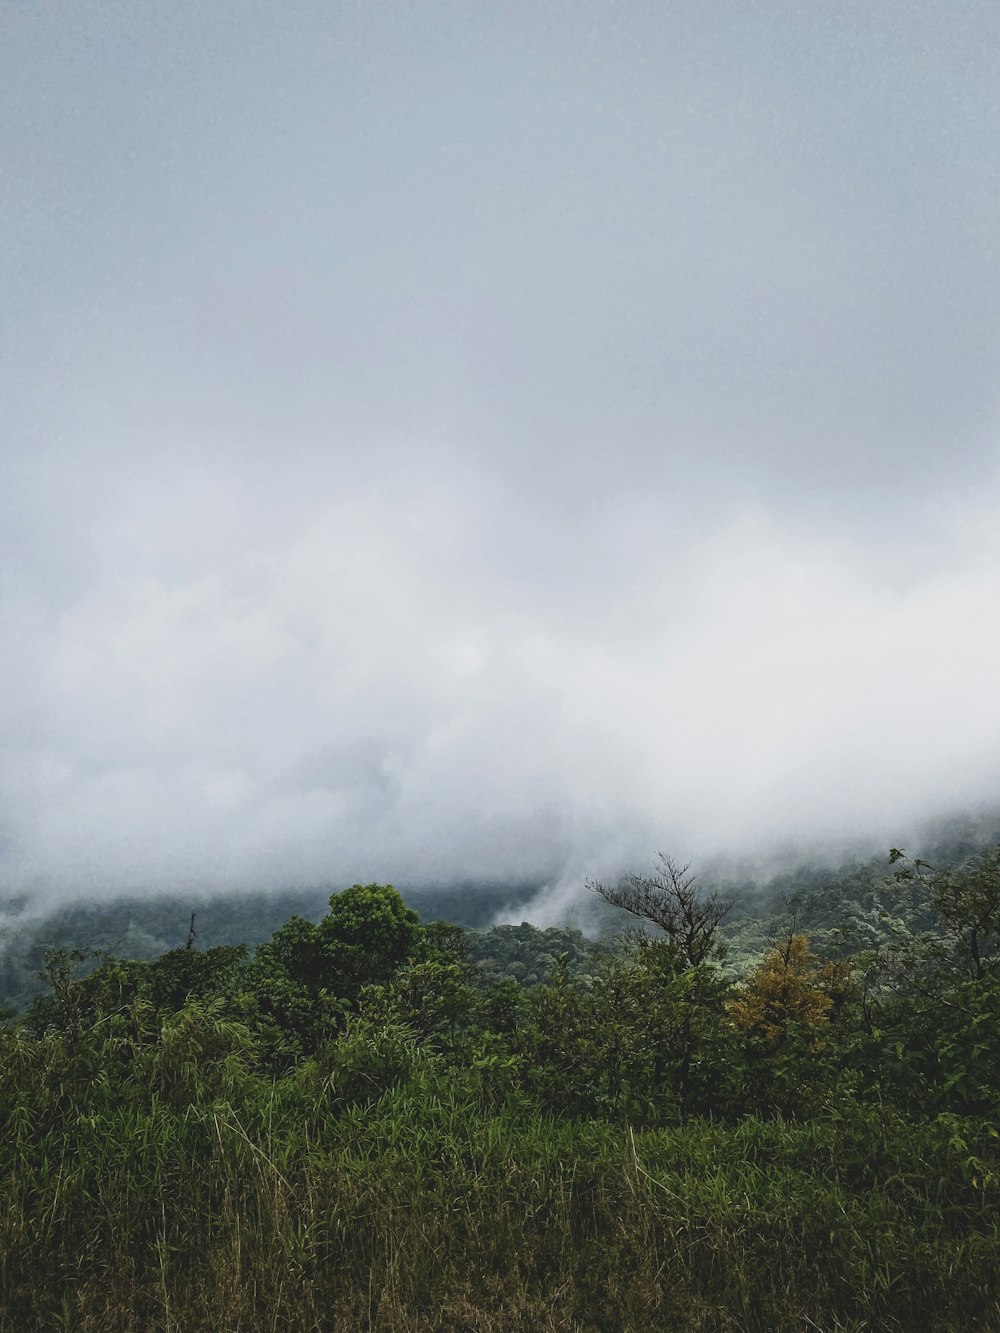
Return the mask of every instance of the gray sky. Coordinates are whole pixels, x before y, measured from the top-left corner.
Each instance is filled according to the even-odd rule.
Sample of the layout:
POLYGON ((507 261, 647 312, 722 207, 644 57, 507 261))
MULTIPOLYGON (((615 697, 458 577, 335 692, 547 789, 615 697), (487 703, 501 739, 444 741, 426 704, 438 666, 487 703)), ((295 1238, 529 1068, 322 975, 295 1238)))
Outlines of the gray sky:
POLYGON ((667 849, 688 857, 792 839, 893 839, 927 815, 1000 798, 1000 376, 1000 7, 987 3, 687 0, 683 3, 236 3, 232 0, 3 0, 0 11, 0 887, 57 891, 519 874, 569 880, 667 849))

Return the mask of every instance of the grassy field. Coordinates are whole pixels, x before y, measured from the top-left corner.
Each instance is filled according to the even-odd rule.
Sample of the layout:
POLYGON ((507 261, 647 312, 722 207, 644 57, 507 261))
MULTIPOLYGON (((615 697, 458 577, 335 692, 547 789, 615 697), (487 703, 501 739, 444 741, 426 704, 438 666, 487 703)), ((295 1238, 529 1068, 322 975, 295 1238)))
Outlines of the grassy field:
POLYGON ((323 1081, 300 1073, 274 1084, 242 1076, 229 1088, 113 1100, 97 1075, 74 1107, 52 1101, 8 1116, 4 1140, 0 1260, 0 1327, 6 1330, 246 1330, 551 1331, 680 1330, 985 1330, 1000 1327, 1000 1186, 990 1167, 996 1148, 988 1127, 943 1120, 917 1127, 870 1111, 797 1125, 751 1118, 730 1126, 703 1121, 646 1133, 601 1123, 559 1121, 516 1110, 486 1111, 460 1082, 437 1073, 413 1076, 371 1104, 333 1105, 323 1081))

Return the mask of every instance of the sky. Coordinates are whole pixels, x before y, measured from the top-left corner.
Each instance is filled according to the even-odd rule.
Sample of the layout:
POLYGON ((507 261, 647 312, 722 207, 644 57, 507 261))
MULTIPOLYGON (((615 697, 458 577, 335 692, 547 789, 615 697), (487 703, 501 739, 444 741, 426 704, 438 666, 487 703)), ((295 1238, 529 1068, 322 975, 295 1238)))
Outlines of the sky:
POLYGON ((0 9, 0 892, 77 896, 195 887, 208 891, 390 880, 530 879, 557 886, 648 864, 658 848, 684 859, 842 842, 888 847, 932 816, 1000 805, 1000 10, 992 0, 675 0, 498 0, 494 3, 303 0, 5 0, 0 9))

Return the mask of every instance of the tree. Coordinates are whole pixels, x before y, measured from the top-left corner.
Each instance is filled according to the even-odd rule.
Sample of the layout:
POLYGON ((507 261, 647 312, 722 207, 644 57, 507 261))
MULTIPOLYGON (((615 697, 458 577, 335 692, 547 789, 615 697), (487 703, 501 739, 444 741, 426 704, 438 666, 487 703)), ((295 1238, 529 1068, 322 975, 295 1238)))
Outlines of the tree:
POLYGON ((742 1097, 744 1106, 760 1113, 790 1116, 812 1115, 831 1101, 855 1096, 857 1080, 853 1067, 856 1043, 852 1026, 854 986, 852 964, 819 959, 810 949, 805 934, 790 932, 784 941, 771 948, 725 1003, 736 1031, 743 1035, 742 1059, 745 1075, 742 1097))
POLYGON ((955 967, 975 981, 984 981, 1000 956, 1000 847, 994 847, 975 856, 954 870, 934 875, 931 880, 932 891, 931 906, 939 917, 953 947, 955 967))
POLYGON ((721 902, 715 893, 703 897, 695 887, 696 877, 690 873, 690 865, 678 863, 663 853, 659 853, 652 873, 648 875, 627 874, 615 886, 589 880, 586 886, 610 904, 654 925, 664 932, 686 966, 693 967, 721 956, 721 946, 717 939, 718 928, 732 906, 721 902))
POLYGON ((627 1084, 651 1106, 672 1098, 677 1113, 684 1117, 701 1098, 703 1075, 712 1063, 701 1058, 712 1043, 705 1040, 706 1031, 722 1032, 720 977, 712 965, 723 953, 717 930, 730 908, 714 894, 701 895, 689 867, 660 852, 651 875, 628 874, 615 885, 589 881, 588 887, 614 906, 660 929, 665 939, 644 941, 622 968, 609 974, 603 989, 616 1014, 615 1029, 621 1031, 620 1050, 609 1050, 605 1063, 624 1093, 627 1084))
POLYGON ((355 999, 365 984, 385 984, 416 950, 422 934, 418 913, 407 906, 392 885, 356 884, 330 898, 330 910, 316 927, 316 939, 322 953, 328 986, 346 998, 355 999))
POLYGON ((193 948, 193 937, 189 934, 189 941, 185 946, 167 952, 145 966, 143 993, 156 1007, 178 1010, 191 998, 206 1000, 231 993, 249 951, 242 945, 215 946, 204 952, 193 948))
POLYGON ((834 1001, 828 989, 836 974, 836 965, 822 962, 809 949, 805 934, 790 934, 785 944, 772 948, 728 1003, 729 1010, 738 1025, 748 1032, 761 1035, 770 1043, 782 1042, 791 1027, 801 1025, 811 1028, 819 1028, 828 1024, 834 1001))
POLYGON ((260 947, 242 973, 241 1011, 249 1024, 263 1034, 269 1060, 277 1067, 303 1053, 311 1051, 333 1031, 339 1030, 366 985, 386 985, 403 964, 416 953, 423 937, 417 913, 407 907, 392 885, 355 885, 330 898, 330 910, 317 924, 294 915, 260 947))
POLYGON ((1000 1045, 1000 847, 982 850, 958 867, 942 870, 893 848, 890 863, 903 862, 895 877, 922 891, 933 922, 931 930, 889 945, 872 959, 870 1038, 882 1055, 876 1066, 882 1088, 933 1113, 958 1107, 968 1114, 989 1114, 1000 1092, 996 1053, 1000 1045))

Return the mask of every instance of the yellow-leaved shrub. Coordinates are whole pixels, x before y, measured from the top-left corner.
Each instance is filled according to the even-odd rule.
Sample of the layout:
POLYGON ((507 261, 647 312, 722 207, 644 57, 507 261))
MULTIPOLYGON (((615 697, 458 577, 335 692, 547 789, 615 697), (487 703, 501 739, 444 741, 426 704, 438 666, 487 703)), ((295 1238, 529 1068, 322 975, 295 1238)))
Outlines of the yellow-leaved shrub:
POLYGON ((749 1032, 764 1036, 770 1042, 779 1043, 791 1026, 806 1025, 819 1028, 827 1024, 834 1002, 828 990, 836 975, 836 965, 822 960, 810 951, 808 939, 804 934, 793 934, 782 945, 772 948, 740 987, 727 1006, 731 1016, 738 1026, 749 1032))

